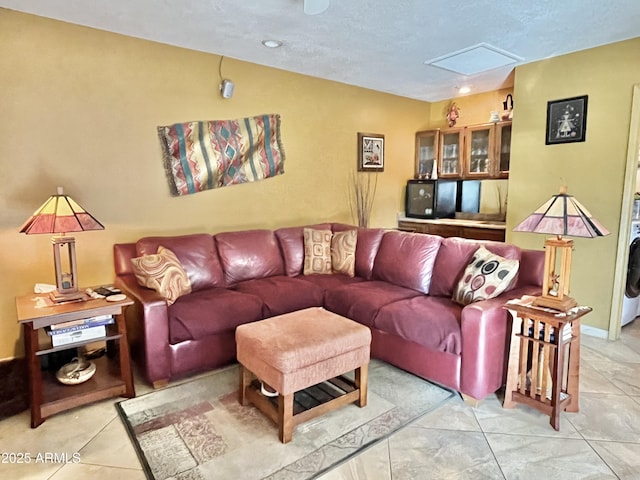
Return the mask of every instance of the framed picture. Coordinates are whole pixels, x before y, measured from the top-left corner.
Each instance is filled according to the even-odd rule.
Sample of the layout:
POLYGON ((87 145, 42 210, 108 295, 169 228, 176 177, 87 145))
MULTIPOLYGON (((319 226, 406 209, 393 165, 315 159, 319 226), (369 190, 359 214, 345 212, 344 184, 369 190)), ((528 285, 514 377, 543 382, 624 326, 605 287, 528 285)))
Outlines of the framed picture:
POLYGON ((358 171, 375 171, 380 172, 384 170, 384 135, 362 133, 358 132, 358 171))
POLYGON ((546 141, 546 145, 579 142, 585 141, 586 133, 587 107, 588 95, 559 100, 549 101, 547 107, 546 141))

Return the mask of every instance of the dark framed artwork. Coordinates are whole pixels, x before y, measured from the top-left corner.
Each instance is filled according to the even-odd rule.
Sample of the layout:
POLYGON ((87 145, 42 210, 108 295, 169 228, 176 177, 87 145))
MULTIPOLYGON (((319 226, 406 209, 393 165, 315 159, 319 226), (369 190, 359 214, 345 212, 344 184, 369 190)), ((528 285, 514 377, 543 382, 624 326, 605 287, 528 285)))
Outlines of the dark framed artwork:
POLYGON ((358 171, 367 171, 380 172, 384 170, 384 135, 363 133, 358 132, 358 171))
POLYGON ((559 100, 549 101, 547 106, 546 145, 578 142, 585 142, 586 134, 587 106, 588 95, 559 100))

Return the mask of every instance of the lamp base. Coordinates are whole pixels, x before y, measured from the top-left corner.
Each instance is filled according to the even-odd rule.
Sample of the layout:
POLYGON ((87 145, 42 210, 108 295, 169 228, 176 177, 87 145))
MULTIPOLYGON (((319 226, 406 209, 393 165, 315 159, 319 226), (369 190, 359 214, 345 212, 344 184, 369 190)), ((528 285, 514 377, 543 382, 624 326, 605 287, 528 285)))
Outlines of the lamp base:
POLYGON ((88 300, 89 296, 85 293, 79 291, 67 293, 61 293, 56 290, 52 292, 51 291, 50 296, 51 300, 56 303, 59 303, 84 300, 88 300))
POLYGON ((556 298, 558 297, 548 296, 543 295, 535 298, 532 304, 534 306, 551 308, 562 312, 566 312, 572 308, 577 306, 576 300, 571 297, 565 296, 561 299, 556 298))

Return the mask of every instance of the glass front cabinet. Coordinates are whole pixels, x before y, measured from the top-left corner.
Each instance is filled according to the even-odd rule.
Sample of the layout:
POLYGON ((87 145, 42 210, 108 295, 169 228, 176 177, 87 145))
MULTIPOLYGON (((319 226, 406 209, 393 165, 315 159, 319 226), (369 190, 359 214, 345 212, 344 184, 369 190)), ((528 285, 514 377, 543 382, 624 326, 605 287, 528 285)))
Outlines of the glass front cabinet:
POLYGON ((473 179, 508 178, 509 174, 511 134, 511 121, 501 122, 447 129, 423 131, 416 134, 416 178, 432 178, 433 165, 436 161, 438 178, 451 179, 473 179))
POLYGON ((463 178, 486 178, 492 176, 492 166, 494 158, 495 142, 494 124, 475 126, 465 128, 465 156, 463 178))
POLYGON ((418 132, 416 135, 416 171, 415 177, 419 179, 426 179, 431 178, 433 170, 434 161, 436 161, 436 156, 438 148, 439 130, 432 130, 428 131, 418 132))
POLYGON ((464 129, 460 128, 443 130, 440 133, 439 152, 438 167, 439 165, 438 174, 439 178, 460 178, 462 171, 462 159, 464 140, 464 129))
POLYGON ((507 122, 501 122, 496 124, 496 136, 497 158, 498 158, 497 165, 497 170, 494 175, 499 178, 508 178, 510 166, 510 150, 512 126, 511 121, 507 122))

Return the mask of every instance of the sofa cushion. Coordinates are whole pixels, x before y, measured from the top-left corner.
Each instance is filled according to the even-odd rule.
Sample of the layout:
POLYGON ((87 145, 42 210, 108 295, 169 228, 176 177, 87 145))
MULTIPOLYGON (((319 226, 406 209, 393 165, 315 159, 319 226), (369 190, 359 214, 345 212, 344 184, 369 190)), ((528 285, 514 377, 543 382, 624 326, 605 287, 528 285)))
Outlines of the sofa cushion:
POLYGON ((293 311, 316 306, 322 306, 324 293, 323 289, 317 285, 295 278, 284 276, 272 276, 272 277, 250 280, 237 284, 234 288, 236 291, 253 295, 261 299, 263 303, 262 313, 264 318, 291 312, 293 311))
POLYGON ((131 259, 133 270, 137 280, 140 285, 155 290, 166 300, 168 305, 173 304, 179 297, 191 293, 192 289, 189 279, 186 273, 175 254, 169 249, 159 246, 156 254, 146 255, 131 259))
POLYGON ((455 237, 450 237, 443 240, 437 255, 433 271, 433 277, 430 291, 430 295, 451 297, 455 288, 471 258, 480 245, 484 245, 489 251, 508 259, 520 260, 521 252, 520 247, 500 242, 471 240, 455 237))
POLYGON ((355 275, 355 254, 357 242, 357 230, 353 229, 345 231, 333 233, 331 241, 331 263, 333 273, 343 274, 352 277, 355 275))
MULTIPOLYGON (((375 258, 385 231, 384 229, 374 228, 357 228, 357 241, 355 259, 355 275, 365 279, 370 280, 372 276, 375 258)), ((333 229, 334 233, 356 228, 345 224, 334 224, 333 229)))
POLYGON ((433 267, 442 237, 431 235, 393 231, 385 233, 381 241, 375 260, 372 278, 386 281, 396 285, 412 289, 425 294, 429 293, 433 267))
POLYGON ((136 252, 137 256, 156 254, 159 244, 169 249, 176 255, 187 274, 193 291, 211 287, 224 287, 224 275, 212 236, 207 234, 191 234, 178 236, 154 237, 146 237, 136 241, 136 252))
MULTIPOLYGON (((287 276, 296 276, 302 274, 304 261, 304 246, 303 229, 306 227, 289 227, 279 229, 274 232, 280 246, 285 267, 287 276)), ((326 230, 331 229, 331 225, 327 223, 321 224, 311 225, 305 228, 311 228, 321 230, 326 230)))
POLYGON ((421 345, 431 350, 459 355, 462 349, 460 321, 462 306, 452 302, 449 298, 426 296, 420 296, 402 300, 383 306, 379 311, 374 321, 374 326, 379 330, 396 335, 404 339, 421 345))
POLYGON ((301 275, 295 278, 305 281, 308 281, 320 287, 324 291, 330 290, 336 288, 349 284, 363 282, 364 279, 356 276, 350 277, 346 275, 335 273, 331 275, 301 275))
POLYGON ((198 340, 207 336, 227 331, 233 331, 238 325, 262 319, 262 302, 258 297, 222 288, 205 289, 180 298, 168 308, 168 312, 170 343, 175 344, 188 340, 198 340))
POLYGON ((519 265, 519 260, 510 260, 490 252, 482 246, 477 249, 465 270, 463 276, 458 283, 453 295, 453 301, 465 305, 478 301, 497 297, 511 285, 518 271, 519 265))
POLYGON ((368 326, 373 326, 374 319, 380 308, 392 302, 420 295, 417 291, 381 281, 374 280, 349 284, 325 292, 324 304, 326 309, 368 326))
POLYGON ((226 285, 233 285, 251 279, 264 278, 284 274, 284 264, 276 238, 273 232, 269 230, 251 230, 243 231, 219 233, 214 236, 222 265, 226 285))
POLYGON ((332 230, 320 230, 309 228, 304 228, 303 232, 304 240, 304 264, 303 275, 318 274, 332 274, 332 269, 331 245, 332 237, 332 230))

